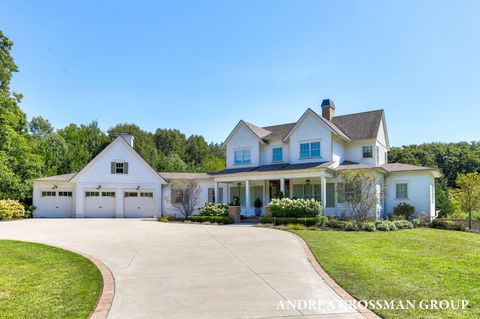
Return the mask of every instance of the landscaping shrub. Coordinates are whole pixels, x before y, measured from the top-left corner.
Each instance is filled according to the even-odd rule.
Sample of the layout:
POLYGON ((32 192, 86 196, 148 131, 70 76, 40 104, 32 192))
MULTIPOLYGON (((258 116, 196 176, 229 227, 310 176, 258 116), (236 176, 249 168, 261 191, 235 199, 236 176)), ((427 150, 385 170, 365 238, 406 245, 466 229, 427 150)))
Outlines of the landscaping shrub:
POLYGON ((164 223, 169 222, 169 220, 168 216, 163 216, 159 218, 160 223, 161 222, 166 222, 164 223))
POLYGON ((0 200, 0 220, 6 220, 11 219, 24 218, 26 217, 25 210, 25 209, 18 201, 14 200, 0 200))
POLYGON ((360 229, 360 228, 357 223, 358 222, 352 221, 347 221, 345 225, 345 231, 359 231, 360 229))
POLYGON ((410 229, 414 228, 414 226, 411 221, 405 220, 395 220, 393 222, 397 229, 410 229))
POLYGON ((228 216, 228 205, 223 203, 217 203, 219 204, 213 203, 205 203, 203 207, 198 209, 201 216, 228 216))
POLYGON ((390 231, 389 225, 383 222, 376 224, 376 229, 379 231, 390 231))
POLYGON ((376 228, 375 223, 371 222, 363 222, 361 225, 361 229, 365 231, 372 232, 376 230, 376 228))
POLYGON ((327 223, 325 225, 328 227, 344 230, 346 229, 347 225, 347 221, 340 220, 336 219, 329 219, 327 223))
POLYGON ((413 216, 415 212, 415 207, 407 203, 403 202, 402 202, 393 208, 393 217, 396 219, 401 219, 410 220, 413 216))
POLYGON ((259 222, 263 224, 285 225, 292 224, 300 224, 306 226, 314 226, 321 225, 325 220, 322 218, 308 217, 302 218, 282 217, 278 217, 262 216, 259 218, 259 222))
POLYGON ((278 198, 274 198, 269 204, 269 208, 271 212, 273 217, 319 217, 322 213, 322 207, 319 201, 312 199, 300 199, 278 198))
POLYGON ((207 222, 221 224, 229 224, 233 223, 233 218, 229 216, 210 216, 196 215, 194 216, 190 216, 188 220, 192 222, 201 222, 199 223, 207 222))
POLYGON ((465 231, 465 227, 463 225, 459 224, 455 224, 454 222, 450 221, 446 221, 439 219, 434 219, 431 223, 431 227, 434 228, 450 230, 463 231, 465 231))

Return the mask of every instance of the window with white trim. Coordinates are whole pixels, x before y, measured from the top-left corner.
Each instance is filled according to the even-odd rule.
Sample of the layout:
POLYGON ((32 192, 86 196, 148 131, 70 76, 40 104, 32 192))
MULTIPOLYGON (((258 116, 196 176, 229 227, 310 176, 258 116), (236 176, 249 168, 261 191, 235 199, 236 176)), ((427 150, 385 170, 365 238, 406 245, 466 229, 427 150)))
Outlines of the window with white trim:
POLYGON ((300 146, 300 158, 302 159, 319 157, 321 156, 320 145, 321 145, 319 141, 314 141, 316 142, 305 143, 301 143, 300 146))
POLYGON ((396 199, 408 199, 408 184, 406 183, 397 183, 396 186, 396 199))
POLYGON ((124 195, 124 197, 138 197, 138 193, 136 192, 125 192, 124 195))
POLYGON ((88 197, 98 197, 100 196, 100 192, 96 191, 87 191, 86 193, 85 191, 85 196, 88 197))
POLYGON ((373 147, 370 145, 366 146, 363 146, 362 149, 363 158, 373 158, 373 147))
POLYGON ((251 153, 250 149, 243 149, 241 150, 235 150, 234 153, 234 163, 237 164, 250 164, 251 162, 251 153))
POLYGON ((115 192, 105 191, 106 192, 102 192, 102 197, 115 197, 115 192))
POLYGON ((274 147, 272 150, 272 162, 282 162, 283 160, 283 148, 281 147, 274 147))
POLYGON ((140 195, 140 197, 153 198, 153 192, 141 192, 140 195))

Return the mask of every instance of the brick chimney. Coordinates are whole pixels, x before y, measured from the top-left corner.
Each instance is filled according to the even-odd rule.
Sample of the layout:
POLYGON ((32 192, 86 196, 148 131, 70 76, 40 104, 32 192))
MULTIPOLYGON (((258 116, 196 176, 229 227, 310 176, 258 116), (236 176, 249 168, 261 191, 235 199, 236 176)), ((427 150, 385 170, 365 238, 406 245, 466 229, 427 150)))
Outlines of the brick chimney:
POLYGON ((134 136, 130 134, 126 133, 122 133, 120 134, 119 134, 127 143, 128 144, 133 148, 134 146, 134 136))
POLYGON ((321 106, 322 108, 322 117, 330 121, 335 115, 335 106, 332 100, 328 99, 324 99, 322 102, 321 106))

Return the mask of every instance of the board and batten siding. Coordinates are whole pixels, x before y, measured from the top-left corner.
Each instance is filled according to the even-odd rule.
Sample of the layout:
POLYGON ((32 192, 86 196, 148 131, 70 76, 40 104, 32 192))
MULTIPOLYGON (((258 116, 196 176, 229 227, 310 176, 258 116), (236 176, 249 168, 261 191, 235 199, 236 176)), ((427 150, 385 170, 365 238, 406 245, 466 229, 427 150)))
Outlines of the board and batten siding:
POLYGON ((332 135, 331 131, 324 122, 311 113, 306 115, 303 119, 293 131, 289 137, 290 151, 290 163, 300 163, 317 162, 332 161, 332 135), (320 141, 321 158, 300 159, 300 143, 314 142, 316 141, 320 141))
POLYGON ((435 194, 434 187, 435 185, 434 178, 430 172, 403 172, 401 173, 392 173, 386 177, 386 210, 388 214, 392 213, 394 207, 400 203, 405 202, 415 207, 415 212, 416 216, 424 212, 428 217, 433 218, 435 215, 435 194), (396 199, 396 183, 408 183, 408 199, 396 199))
POLYGON ((226 164, 227 168, 241 167, 258 166, 259 164, 259 145, 260 143, 258 139, 252 132, 252 131, 243 124, 236 129, 236 130, 231 137, 226 146, 226 164), (234 151, 241 149, 251 149, 251 163, 249 164, 236 165, 234 162, 234 151))

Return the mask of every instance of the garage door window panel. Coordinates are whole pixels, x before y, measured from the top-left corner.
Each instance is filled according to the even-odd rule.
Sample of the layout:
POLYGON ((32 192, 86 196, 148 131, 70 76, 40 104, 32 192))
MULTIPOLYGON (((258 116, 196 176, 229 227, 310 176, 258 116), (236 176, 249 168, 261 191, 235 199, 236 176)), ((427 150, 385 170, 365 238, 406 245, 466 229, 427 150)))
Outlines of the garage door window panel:
POLYGON ((88 197, 98 197, 100 196, 100 192, 95 192, 89 191, 91 192, 86 192, 85 196, 88 197))
POLYGON ((140 195, 140 197, 153 198, 153 192, 141 192, 140 195))
POLYGON ((115 192, 102 192, 102 197, 115 197, 115 192))
POLYGON ((52 191, 42 191, 42 192, 41 196, 44 197, 49 197, 56 196, 56 192, 52 191))

